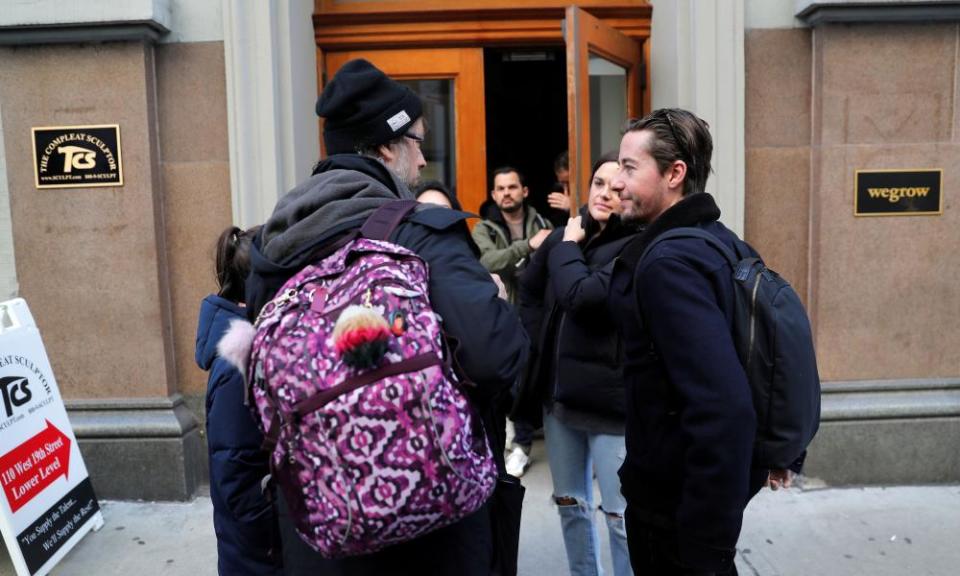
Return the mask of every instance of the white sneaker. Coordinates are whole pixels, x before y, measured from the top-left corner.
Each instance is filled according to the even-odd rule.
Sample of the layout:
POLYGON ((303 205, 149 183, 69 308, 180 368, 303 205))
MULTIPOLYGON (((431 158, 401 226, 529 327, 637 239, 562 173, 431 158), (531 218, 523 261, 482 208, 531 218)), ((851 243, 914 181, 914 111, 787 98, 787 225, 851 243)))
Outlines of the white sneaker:
POLYGON ((530 461, 529 456, 518 446, 513 449, 506 459, 505 465, 507 473, 518 478, 522 477, 525 471, 529 467, 530 461))

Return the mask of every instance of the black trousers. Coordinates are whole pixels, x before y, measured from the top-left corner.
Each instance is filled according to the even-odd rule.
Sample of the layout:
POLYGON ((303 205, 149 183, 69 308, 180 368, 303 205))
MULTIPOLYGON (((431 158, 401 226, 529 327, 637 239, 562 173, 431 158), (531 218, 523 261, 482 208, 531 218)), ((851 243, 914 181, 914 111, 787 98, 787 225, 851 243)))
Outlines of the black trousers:
POLYGON ((737 569, 732 561, 729 570, 718 572, 696 572, 682 566, 679 559, 677 532, 647 522, 645 517, 628 505, 625 514, 625 520, 631 564, 635 576, 737 576, 737 569))
POLYGON ((289 576, 420 576, 425 575, 448 576, 487 576, 491 575, 493 556, 493 541, 489 501, 473 514, 450 526, 445 527, 411 541, 389 547, 372 554, 334 560, 324 559, 298 537, 281 495, 277 502, 279 522, 283 549, 284 575, 289 576))

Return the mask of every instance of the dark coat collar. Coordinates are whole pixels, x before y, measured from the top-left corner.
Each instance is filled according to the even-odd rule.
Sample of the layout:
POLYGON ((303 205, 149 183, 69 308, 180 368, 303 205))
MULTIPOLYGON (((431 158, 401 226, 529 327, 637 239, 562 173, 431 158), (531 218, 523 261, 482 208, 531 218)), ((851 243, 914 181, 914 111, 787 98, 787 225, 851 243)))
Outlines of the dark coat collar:
POLYGON ((707 193, 695 193, 682 199, 663 213, 640 233, 636 239, 630 243, 623 253, 622 259, 633 268, 646 248, 655 238, 671 229, 683 227, 697 226, 717 221, 720 216, 720 210, 712 196, 707 193))

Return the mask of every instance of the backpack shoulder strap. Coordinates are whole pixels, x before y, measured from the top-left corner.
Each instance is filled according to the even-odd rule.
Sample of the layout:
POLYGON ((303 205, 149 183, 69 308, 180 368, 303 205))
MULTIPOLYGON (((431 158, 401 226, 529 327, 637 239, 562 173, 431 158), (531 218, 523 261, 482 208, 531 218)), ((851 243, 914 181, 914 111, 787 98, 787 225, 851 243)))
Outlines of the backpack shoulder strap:
POLYGON ((387 240, 407 215, 413 211, 419 203, 415 200, 399 200, 386 203, 379 207, 369 216, 360 229, 360 233, 363 237, 374 240, 387 240))
POLYGON ((741 258, 725 244, 712 234, 700 228, 692 227, 682 227, 669 230, 656 238, 647 246, 636 263, 642 263, 655 246, 664 241, 669 239, 680 238, 697 238, 705 241, 721 253, 727 260, 730 264, 732 269, 736 269, 741 258))

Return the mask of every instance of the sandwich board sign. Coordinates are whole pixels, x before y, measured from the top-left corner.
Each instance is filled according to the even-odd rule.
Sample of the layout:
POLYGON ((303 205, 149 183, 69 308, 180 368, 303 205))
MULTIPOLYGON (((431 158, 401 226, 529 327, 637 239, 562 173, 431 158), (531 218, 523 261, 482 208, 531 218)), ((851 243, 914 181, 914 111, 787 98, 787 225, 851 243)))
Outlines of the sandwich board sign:
POLYGON ((24 299, 16 299, 0 303, 0 530, 18 576, 45 576, 90 530, 102 528, 103 518, 47 357, 39 332, 24 299))

